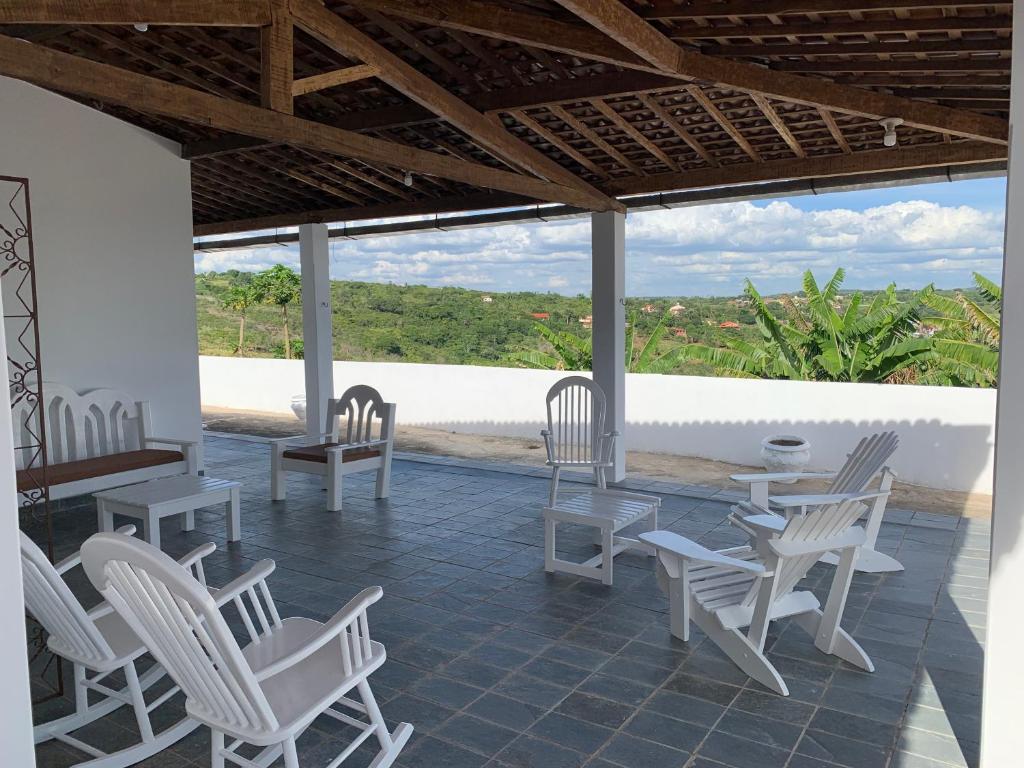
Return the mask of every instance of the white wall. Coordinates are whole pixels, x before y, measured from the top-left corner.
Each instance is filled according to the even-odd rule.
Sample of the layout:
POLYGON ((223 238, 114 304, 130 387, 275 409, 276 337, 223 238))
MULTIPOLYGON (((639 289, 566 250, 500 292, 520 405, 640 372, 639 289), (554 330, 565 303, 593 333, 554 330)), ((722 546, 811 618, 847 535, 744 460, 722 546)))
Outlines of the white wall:
MULTIPOLYGON (((991 493, 994 390, 863 384, 838 384, 630 374, 626 378, 626 444, 629 449, 700 457, 758 465, 761 438, 770 434, 794 432, 811 441, 814 466, 835 469, 860 437, 872 430, 895 428, 902 441, 893 465, 904 481, 939 488, 991 493)), ((464 366, 445 366, 392 363, 334 362, 336 393, 355 383, 371 384, 396 403, 398 423, 491 435, 536 437, 544 422, 544 394, 563 372, 464 366)), ((302 361, 200 357, 203 405, 288 414, 291 396, 303 393, 302 361)))
POLYGON ((180 159, 177 145, 62 97, 16 80, 0 79, 0 174, 29 178, 32 211, 44 379, 65 383, 80 391, 111 386, 152 402, 155 432, 162 436, 197 440, 200 428, 189 165, 180 159))

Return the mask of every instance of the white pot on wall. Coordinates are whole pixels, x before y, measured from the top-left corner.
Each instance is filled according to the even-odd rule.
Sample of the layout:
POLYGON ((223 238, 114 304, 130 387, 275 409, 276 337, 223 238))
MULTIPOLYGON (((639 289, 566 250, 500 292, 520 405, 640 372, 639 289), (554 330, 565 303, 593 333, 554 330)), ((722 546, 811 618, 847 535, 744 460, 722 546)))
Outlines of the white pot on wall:
POLYGON ((290 406, 292 411, 299 420, 305 422, 306 420, 306 399, 304 395, 296 395, 291 398, 290 406))
POLYGON ((798 436, 792 435, 773 435, 763 439, 761 445, 761 456, 765 469, 769 472, 796 472, 803 471, 810 462, 810 445, 808 441, 798 436))

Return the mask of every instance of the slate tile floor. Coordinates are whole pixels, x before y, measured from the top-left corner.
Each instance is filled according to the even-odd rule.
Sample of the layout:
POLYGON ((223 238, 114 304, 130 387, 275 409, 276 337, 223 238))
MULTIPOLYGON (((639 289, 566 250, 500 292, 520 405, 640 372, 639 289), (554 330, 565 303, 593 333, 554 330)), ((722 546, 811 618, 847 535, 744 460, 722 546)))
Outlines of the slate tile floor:
MULTIPOLYGON (((627 554, 617 559, 614 587, 543 573, 541 507, 548 489, 544 471, 413 455, 395 461, 391 499, 372 500, 372 474, 348 477, 344 513, 326 513, 323 492, 314 478, 291 480, 288 502, 269 503, 268 446, 243 440, 206 437, 207 473, 243 482, 242 542, 225 546, 221 512, 199 512, 196 532, 181 534, 173 520, 165 521, 164 548, 177 555, 208 539, 221 546, 206 566, 210 583, 224 583, 264 557, 278 562, 270 583, 282 612, 327 618, 366 585, 382 584, 386 597, 370 611, 371 634, 386 645, 390 661, 370 679, 388 720, 413 722, 416 731, 398 763, 406 768, 681 768, 937 768, 977 764, 989 529, 987 522, 893 511, 882 529, 881 548, 904 561, 905 574, 856 577, 844 621, 873 657, 878 670, 870 675, 821 655, 797 626, 778 626, 770 636, 771 655, 790 684, 791 698, 775 696, 747 678, 698 633, 686 645, 669 637, 665 600, 657 589, 650 559, 627 554)), ((731 499, 714 488, 641 481, 627 485, 662 495, 661 525, 717 548, 741 540, 724 521, 731 499)), ((96 530, 91 499, 79 499, 58 509, 55 526, 62 556, 96 530)), ((321 718, 299 742, 303 766, 322 766, 341 750, 337 723, 321 718)), ((202 728, 144 766, 167 768, 209 765, 208 736, 202 728)), ((92 730, 111 746, 131 740, 132 717, 121 709, 111 726, 92 730)), ((38 748, 39 765, 60 768, 83 757, 51 742, 38 748)), ((572 557, 593 554, 589 534, 571 532, 560 540, 572 557)), ((36 716, 49 717, 68 708, 66 699, 38 706, 36 716)), ((826 589, 831 569, 817 565, 809 579, 826 589)), ((351 761, 367 764, 371 753, 363 748, 351 761)), ((88 592, 77 575, 75 588, 88 592)))

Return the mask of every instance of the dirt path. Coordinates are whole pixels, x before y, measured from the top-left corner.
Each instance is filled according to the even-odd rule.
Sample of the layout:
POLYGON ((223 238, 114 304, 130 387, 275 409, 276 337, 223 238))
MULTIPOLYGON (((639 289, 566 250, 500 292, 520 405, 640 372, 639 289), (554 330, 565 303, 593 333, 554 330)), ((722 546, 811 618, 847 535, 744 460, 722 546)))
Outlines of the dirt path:
MULTIPOLYGON (((397 450, 481 460, 502 461, 526 465, 543 466, 545 459, 543 445, 540 440, 467 434, 402 425, 395 436, 397 450)), ((729 479, 729 475, 741 472, 761 471, 759 467, 750 467, 700 458, 631 451, 627 455, 628 476, 650 478, 735 489, 741 488, 729 479)), ((974 518, 989 518, 991 510, 991 495, 948 491, 896 483, 890 502, 891 507, 950 515, 962 515, 974 518)), ((302 424, 294 417, 268 413, 203 407, 204 429, 215 432, 277 437, 302 434, 302 424)), ((826 489, 825 483, 801 482, 801 492, 809 493, 826 489)))

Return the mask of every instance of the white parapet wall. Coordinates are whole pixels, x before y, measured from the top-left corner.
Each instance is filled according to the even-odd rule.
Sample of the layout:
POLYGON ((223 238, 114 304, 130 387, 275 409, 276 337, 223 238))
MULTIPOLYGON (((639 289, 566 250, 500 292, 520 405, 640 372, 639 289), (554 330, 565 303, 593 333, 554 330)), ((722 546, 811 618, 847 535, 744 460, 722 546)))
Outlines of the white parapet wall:
MULTIPOLYGON (((896 429, 902 441, 893 466, 903 481, 935 488, 991 493, 995 391, 902 385, 848 384, 629 374, 626 383, 626 447, 632 450, 700 457, 748 465, 759 465, 760 440, 770 434, 798 434, 811 442, 813 467, 834 470, 861 436, 882 429, 896 429)), ((334 362, 334 379, 337 392, 359 382, 373 386, 397 405, 397 423, 496 436, 537 437, 545 419, 544 394, 563 372, 488 367, 356 362, 334 362)), ((202 403, 206 406, 289 414, 291 397, 303 392, 303 361, 200 357, 202 403)))

